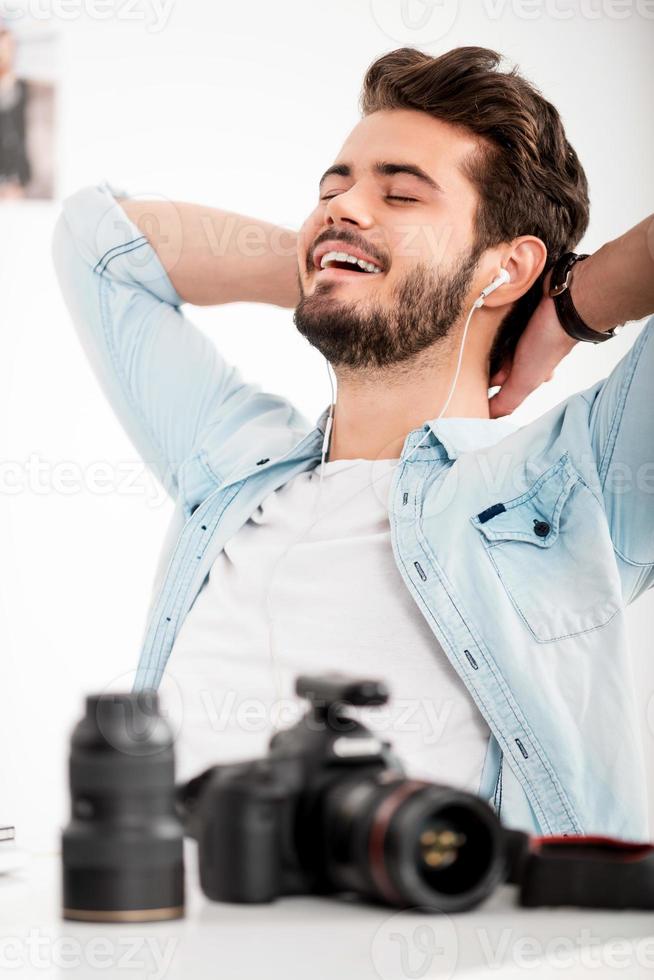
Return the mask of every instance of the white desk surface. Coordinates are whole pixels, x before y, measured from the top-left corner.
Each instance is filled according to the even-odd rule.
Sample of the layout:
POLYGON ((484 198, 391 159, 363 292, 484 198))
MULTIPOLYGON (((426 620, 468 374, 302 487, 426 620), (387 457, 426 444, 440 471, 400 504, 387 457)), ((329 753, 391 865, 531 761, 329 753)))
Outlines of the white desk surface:
POLYGON ((649 913, 564 910, 524 910, 514 905, 514 889, 505 886, 475 911, 452 916, 425 915, 351 903, 301 897, 284 899, 267 906, 242 906, 209 903, 196 886, 195 853, 189 848, 187 855, 187 914, 183 920, 147 925, 101 925, 66 922, 60 918, 60 862, 58 856, 34 856, 23 870, 0 878, 0 978, 121 978, 127 980, 278 980, 411 980, 490 977, 505 979, 587 977, 597 980, 654 977, 654 915, 649 913))

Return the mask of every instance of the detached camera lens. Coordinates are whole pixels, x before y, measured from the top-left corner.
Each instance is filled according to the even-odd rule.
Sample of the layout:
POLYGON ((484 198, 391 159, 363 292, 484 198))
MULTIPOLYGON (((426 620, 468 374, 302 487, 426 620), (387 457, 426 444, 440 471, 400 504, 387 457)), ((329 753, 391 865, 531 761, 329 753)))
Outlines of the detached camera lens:
POLYGON ((173 739, 167 723, 159 712, 156 692, 134 694, 106 694, 87 698, 85 715, 72 734, 70 760, 71 819, 63 834, 63 918, 90 921, 139 922, 176 918, 183 915, 183 830, 175 811, 173 739))

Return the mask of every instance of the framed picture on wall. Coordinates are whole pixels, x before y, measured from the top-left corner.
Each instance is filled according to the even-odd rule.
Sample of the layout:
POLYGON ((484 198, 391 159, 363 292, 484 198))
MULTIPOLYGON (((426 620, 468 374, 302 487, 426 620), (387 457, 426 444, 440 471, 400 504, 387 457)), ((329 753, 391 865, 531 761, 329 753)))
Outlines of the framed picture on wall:
POLYGON ((12 17, 0 7, 0 203, 25 199, 49 199, 55 197, 56 57, 56 33, 24 16, 12 17))

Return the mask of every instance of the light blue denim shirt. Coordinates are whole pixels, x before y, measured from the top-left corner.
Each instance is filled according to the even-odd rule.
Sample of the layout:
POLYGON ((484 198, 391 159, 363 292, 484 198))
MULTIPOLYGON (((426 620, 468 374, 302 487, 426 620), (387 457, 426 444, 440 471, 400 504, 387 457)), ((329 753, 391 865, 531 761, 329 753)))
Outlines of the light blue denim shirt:
MULTIPOLYGON (((608 377, 566 399, 531 424, 518 427, 509 419, 431 419, 407 435, 388 499, 393 555, 407 588, 492 731, 482 782, 483 794, 492 801, 506 824, 542 834, 604 833, 638 840, 649 836, 644 763, 624 609, 654 582, 654 411, 654 317, 608 377)), ((136 688, 158 686, 177 634, 219 552, 269 493, 319 463, 327 409, 313 427, 289 401, 245 381, 180 309, 181 300, 149 242, 128 219, 106 183, 81 190, 66 200, 54 234, 53 255, 63 294, 84 347, 100 383, 134 445, 173 498, 175 510, 159 564, 138 666, 136 688)))

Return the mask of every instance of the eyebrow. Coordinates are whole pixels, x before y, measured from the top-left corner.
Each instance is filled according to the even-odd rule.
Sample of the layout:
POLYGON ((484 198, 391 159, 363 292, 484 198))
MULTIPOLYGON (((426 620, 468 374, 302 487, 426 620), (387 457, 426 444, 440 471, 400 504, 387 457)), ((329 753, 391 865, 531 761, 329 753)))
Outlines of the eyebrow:
MULTIPOLYGON (((374 172, 381 176, 393 176, 397 174, 406 174, 416 177, 433 190, 443 193, 443 188, 428 174, 419 166, 406 162, 400 162, 396 163, 380 161, 374 165, 374 172)), ((330 175, 351 176, 353 167, 347 163, 339 163, 328 168, 321 177, 319 183, 320 189, 325 181, 330 175)))

